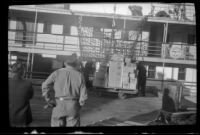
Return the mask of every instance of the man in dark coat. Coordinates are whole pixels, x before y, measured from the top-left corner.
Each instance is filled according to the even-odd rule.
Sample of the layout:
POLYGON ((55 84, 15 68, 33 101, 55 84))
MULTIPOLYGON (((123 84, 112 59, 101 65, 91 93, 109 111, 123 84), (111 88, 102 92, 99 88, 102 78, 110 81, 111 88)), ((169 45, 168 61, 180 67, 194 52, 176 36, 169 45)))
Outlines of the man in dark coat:
POLYGON ((33 90, 31 82, 27 80, 22 79, 22 76, 24 72, 24 67, 22 63, 18 62, 11 67, 11 71, 9 73, 9 116, 10 126, 21 127, 25 127, 32 122, 32 117, 30 105, 29 101, 33 96, 33 90))
POLYGON ((137 79, 138 81, 137 86, 139 95, 144 96, 145 96, 146 81, 146 69, 142 63, 143 62, 138 62, 137 66, 138 74, 137 79))
POLYGON ((51 122, 51 126, 54 127, 61 127, 76 126, 80 126, 80 112, 81 106, 83 106, 84 105, 87 98, 87 90, 86 90, 84 78, 80 71, 77 70, 77 60, 76 55, 71 55, 66 59, 65 64, 66 67, 64 68, 59 69, 55 71, 43 82, 42 87, 42 94, 45 98, 46 101, 53 101, 49 98, 54 98, 56 103, 52 102, 52 106, 54 107, 52 111, 51 122), (54 97, 49 96, 51 91, 51 89, 53 85, 54 97))
POLYGON ((84 72, 83 73, 85 78, 87 90, 88 89, 92 87, 92 81, 91 83, 90 78, 91 74, 93 77, 96 69, 95 60, 90 60, 92 61, 87 61, 85 65, 84 72))

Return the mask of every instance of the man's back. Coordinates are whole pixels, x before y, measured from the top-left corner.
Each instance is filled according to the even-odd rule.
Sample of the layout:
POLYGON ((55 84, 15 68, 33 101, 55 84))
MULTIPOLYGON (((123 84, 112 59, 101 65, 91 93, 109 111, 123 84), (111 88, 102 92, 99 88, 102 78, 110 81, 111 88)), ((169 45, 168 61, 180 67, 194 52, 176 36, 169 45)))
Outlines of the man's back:
POLYGON ((80 116, 79 112, 80 110, 80 106, 84 106, 86 99, 87 101, 87 90, 86 90, 84 78, 81 73, 77 69, 78 65, 77 64, 78 61, 76 55, 72 55, 68 57, 64 63, 66 67, 66 68, 59 69, 55 71, 43 82, 42 87, 42 94, 45 98, 46 101, 52 106, 54 106, 52 110, 51 122, 51 126, 53 127, 58 126, 80 126, 80 116), (55 94, 55 96, 50 97, 50 91, 52 90, 52 86, 53 86, 53 90, 55 94), (48 101, 55 100, 55 105, 53 102, 53 105, 48 101))
MULTIPOLYGON (((57 70, 53 73, 52 74, 50 78, 54 81, 55 98, 56 97, 66 97, 70 99, 79 99, 81 86, 85 84, 82 74, 80 72, 71 67, 66 67, 68 68, 62 68, 57 70)), ((48 84, 48 78, 44 83, 43 85, 48 84)))

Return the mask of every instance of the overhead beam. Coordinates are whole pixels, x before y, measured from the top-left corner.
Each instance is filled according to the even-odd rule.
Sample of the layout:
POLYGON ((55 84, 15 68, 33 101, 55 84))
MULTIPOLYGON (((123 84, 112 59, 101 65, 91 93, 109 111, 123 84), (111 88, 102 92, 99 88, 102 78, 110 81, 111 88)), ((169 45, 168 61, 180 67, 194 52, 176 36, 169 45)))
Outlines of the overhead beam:
MULTIPOLYGON (((97 17, 103 17, 111 19, 113 18, 113 14, 109 13, 96 13, 92 12, 78 11, 73 10, 57 9, 47 8, 37 7, 19 6, 11 6, 10 5, 9 10, 29 11, 34 12, 37 10, 38 12, 49 13, 55 14, 72 15, 82 16, 97 17)), ((186 21, 188 20, 182 21, 178 21, 170 18, 160 17, 148 17, 148 22, 155 22, 164 23, 168 22, 169 23, 181 24, 196 25, 196 22, 194 21, 186 21)), ((122 19, 122 20, 126 19, 127 20, 132 20, 139 21, 144 17, 142 16, 134 16, 128 15, 130 16, 125 15, 121 15, 117 14, 114 16, 118 19, 122 19)))

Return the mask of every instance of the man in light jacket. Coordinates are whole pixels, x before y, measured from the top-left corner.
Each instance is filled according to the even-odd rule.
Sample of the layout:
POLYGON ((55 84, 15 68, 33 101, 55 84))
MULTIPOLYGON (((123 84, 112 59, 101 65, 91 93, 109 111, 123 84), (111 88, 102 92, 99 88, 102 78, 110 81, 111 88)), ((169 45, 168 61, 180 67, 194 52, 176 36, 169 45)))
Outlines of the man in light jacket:
POLYGON ((77 56, 73 54, 72 55, 68 57, 64 63, 66 67, 64 68, 59 69, 55 71, 43 82, 42 87, 42 94, 45 98, 46 101, 52 101, 50 96, 49 96, 51 92, 51 88, 53 87, 55 102, 56 103, 52 104, 54 106, 52 111, 51 122, 51 126, 54 127, 61 127, 76 126, 80 126, 80 112, 81 106, 83 106, 88 97, 87 92, 85 85, 85 81, 83 75, 77 69, 77 56))

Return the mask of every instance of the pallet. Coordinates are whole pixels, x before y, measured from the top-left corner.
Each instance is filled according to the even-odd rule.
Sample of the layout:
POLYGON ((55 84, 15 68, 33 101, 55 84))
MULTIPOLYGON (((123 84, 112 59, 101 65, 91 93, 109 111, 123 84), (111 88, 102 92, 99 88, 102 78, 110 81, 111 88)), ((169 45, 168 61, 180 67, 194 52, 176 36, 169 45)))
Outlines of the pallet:
POLYGON ((102 92, 109 92, 118 93, 118 97, 121 99, 126 99, 128 93, 129 94, 137 94, 138 93, 137 90, 129 89, 119 88, 105 87, 93 87, 93 89, 97 94, 99 96, 103 95, 102 94, 102 92))

